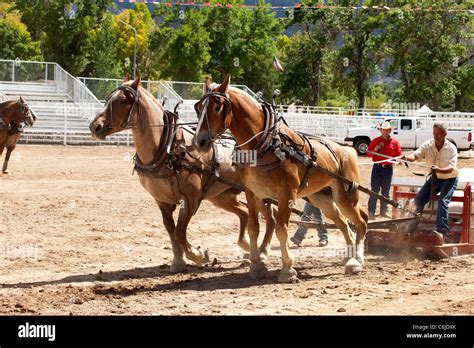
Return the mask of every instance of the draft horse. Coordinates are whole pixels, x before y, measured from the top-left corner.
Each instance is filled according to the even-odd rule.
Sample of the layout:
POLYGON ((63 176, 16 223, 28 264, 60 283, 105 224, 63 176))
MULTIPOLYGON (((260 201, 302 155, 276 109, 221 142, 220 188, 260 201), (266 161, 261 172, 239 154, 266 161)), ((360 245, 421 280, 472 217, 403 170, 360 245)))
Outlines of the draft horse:
MULTIPOLYGON (((218 207, 237 215, 240 220, 240 229, 238 245, 246 251, 249 251, 249 244, 245 234, 248 218, 248 214, 242 203, 238 202, 237 196, 242 190, 239 172, 231 164, 231 155, 233 144, 229 147, 218 144, 205 152, 189 151, 193 135, 192 130, 186 125, 181 125, 175 114, 167 110, 144 88, 140 84, 140 76, 133 81, 125 80, 123 84, 108 95, 103 109, 99 111, 90 125, 91 134, 95 139, 103 140, 109 135, 127 129, 131 129, 136 150, 135 169, 138 173, 140 182, 155 200, 162 214, 164 225, 170 237, 174 257, 171 266, 171 272, 183 272, 187 266, 183 258, 183 251, 187 258, 199 265, 209 261, 208 252, 192 246, 188 241, 186 234, 188 225, 203 199, 208 200, 218 207), (173 220, 173 213, 178 205, 180 207, 177 223, 173 220)), ((259 208, 266 220, 267 233, 262 243, 261 252, 266 255, 275 224, 270 206, 262 204, 259 208)))
POLYGON ((35 114, 24 101, 21 96, 18 101, 11 100, 0 103, 0 157, 6 147, 7 150, 2 168, 2 173, 9 174, 8 165, 11 154, 15 148, 22 132, 23 124, 30 126, 32 127, 37 118, 35 114))
POLYGON ((367 229, 368 214, 360 209, 358 192, 355 185, 349 186, 320 171, 317 167, 336 173, 357 183, 360 175, 357 166, 355 151, 337 144, 328 140, 310 141, 304 136, 294 132, 281 120, 277 119, 268 104, 261 104, 245 92, 230 86, 230 74, 219 87, 211 89, 211 80, 206 80, 206 85, 209 90, 195 106, 199 119, 193 144, 198 149, 206 152, 214 141, 228 128, 233 135, 241 151, 256 151, 257 166, 243 166, 241 178, 245 188, 249 211, 248 231, 250 238, 250 274, 252 278, 263 277, 267 270, 263 260, 259 255, 257 244, 259 229, 257 208, 263 199, 272 198, 278 200, 278 208, 276 234, 281 246, 282 260, 282 267, 278 280, 282 282, 297 282, 297 273, 293 267, 294 261, 288 246, 288 225, 292 207, 298 197, 307 197, 312 204, 321 208, 325 215, 334 221, 343 232, 347 245, 348 253, 345 258, 346 272, 360 272, 364 259, 364 240, 367 229), (349 227, 345 217, 355 226, 356 232, 355 248, 349 227), (355 259, 349 257, 355 254, 355 259))

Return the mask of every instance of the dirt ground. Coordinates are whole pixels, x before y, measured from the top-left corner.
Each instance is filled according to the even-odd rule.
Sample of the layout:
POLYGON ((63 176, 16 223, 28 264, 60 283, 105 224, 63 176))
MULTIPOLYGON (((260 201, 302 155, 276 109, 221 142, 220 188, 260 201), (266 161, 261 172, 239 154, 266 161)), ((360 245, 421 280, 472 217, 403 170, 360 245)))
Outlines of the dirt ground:
MULTIPOLYGON (((216 209, 205 201, 189 226, 188 235, 193 245, 209 249, 211 260, 216 259, 217 263, 199 267, 189 264, 186 273, 172 275, 169 271, 172 253, 159 211, 153 200, 140 185, 136 175, 132 176, 133 147, 94 147, 19 145, 13 154, 10 166, 12 174, 0 176, 0 314, 71 315, 230 315, 239 314, 262 315, 335 315, 474 314, 474 255, 441 260, 428 259, 413 255, 367 255, 365 268, 360 275, 345 275, 337 252, 343 250, 343 236, 338 230, 330 230, 330 244, 324 248, 319 248, 315 229, 309 232, 308 237, 300 247, 291 246, 300 280, 297 284, 278 284, 277 279, 280 264, 280 253, 277 239, 273 238, 271 254, 268 260, 269 276, 261 280, 251 280, 242 253, 236 244, 239 220, 233 215, 216 209)), ((363 184, 369 186, 370 168, 367 158, 359 157, 363 184)), ((473 157, 460 159, 460 167, 474 166, 473 157)), ((396 168, 396 175, 408 175, 401 166, 396 168)), ((367 196, 362 194, 363 206, 367 205, 367 196)), ((290 224, 290 233, 294 232, 296 225, 290 224)))

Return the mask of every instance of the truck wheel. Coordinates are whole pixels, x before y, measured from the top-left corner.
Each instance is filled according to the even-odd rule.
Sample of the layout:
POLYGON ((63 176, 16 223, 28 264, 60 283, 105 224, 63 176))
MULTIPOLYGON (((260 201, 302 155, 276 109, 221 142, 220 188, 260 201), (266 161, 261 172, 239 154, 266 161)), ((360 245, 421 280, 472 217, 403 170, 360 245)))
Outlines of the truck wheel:
POLYGON ((358 140, 355 144, 354 147, 359 155, 364 155, 367 153, 369 142, 370 144, 369 140, 365 139, 360 139, 362 140, 358 140))

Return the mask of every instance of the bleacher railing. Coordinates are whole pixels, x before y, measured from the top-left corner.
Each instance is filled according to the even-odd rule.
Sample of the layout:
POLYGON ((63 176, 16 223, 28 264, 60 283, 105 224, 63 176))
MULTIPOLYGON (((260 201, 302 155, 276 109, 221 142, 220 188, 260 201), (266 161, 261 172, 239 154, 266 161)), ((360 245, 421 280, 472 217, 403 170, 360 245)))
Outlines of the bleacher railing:
MULTIPOLYGON (((58 90, 69 96, 77 106, 85 108, 100 108, 103 106, 101 102, 79 80, 71 75, 56 63, 52 62, 22 61, 23 60, 0 60, 0 81, 4 82, 19 83, 25 82, 32 83, 53 84, 57 86, 58 90)), ((83 115, 90 118, 90 115, 85 114, 83 115)))

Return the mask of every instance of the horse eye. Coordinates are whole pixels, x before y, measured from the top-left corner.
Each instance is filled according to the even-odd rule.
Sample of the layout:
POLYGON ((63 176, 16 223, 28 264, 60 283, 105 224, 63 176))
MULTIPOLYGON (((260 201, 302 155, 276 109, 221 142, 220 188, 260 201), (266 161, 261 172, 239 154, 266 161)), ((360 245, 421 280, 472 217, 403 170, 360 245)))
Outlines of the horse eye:
POLYGON ((219 106, 218 104, 215 108, 215 112, 218 113, 219 113, 219 112, 221 108, 220 104, 219 106))

